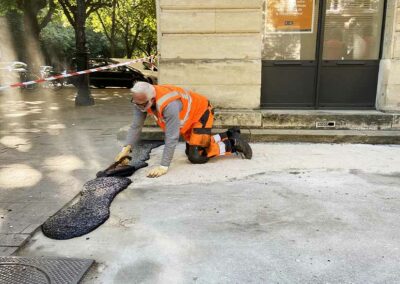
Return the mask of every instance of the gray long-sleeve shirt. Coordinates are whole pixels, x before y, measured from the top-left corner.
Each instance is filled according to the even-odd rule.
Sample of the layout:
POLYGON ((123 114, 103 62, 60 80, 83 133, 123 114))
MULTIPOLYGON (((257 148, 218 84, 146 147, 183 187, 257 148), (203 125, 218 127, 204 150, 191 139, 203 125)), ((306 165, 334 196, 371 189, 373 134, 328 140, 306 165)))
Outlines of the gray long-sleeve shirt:
MULTIPOLYGON (((177 144, 179 140, 180 124, 179 114, 182 109, 182 103, 179 99, 171 102, 164 108, 163 113, 163 117, 165 121, 166 125, 165 134, 165 146, 162 157, 161 164, 163 166, 169 166, 172 160, 175 150, 177 144)), ((133 120, 128 132, 126 140, 126 145, 131 145, 133 149, 140 140, 140 136, 142 131, 143 125, 147 115, 147 112, 143 112, 139 110, 135 105, 133 108, 133 120)))

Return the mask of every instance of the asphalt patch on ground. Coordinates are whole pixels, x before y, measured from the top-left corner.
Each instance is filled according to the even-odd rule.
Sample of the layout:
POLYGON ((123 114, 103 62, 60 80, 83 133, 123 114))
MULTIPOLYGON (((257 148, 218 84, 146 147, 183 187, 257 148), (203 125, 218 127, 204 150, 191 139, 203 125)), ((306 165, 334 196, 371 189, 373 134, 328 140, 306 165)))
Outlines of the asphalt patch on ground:
MULTIPOLYGON (((77 202, 59 211, 45 222, 42 226, 42 230, 45 236, 54 239, 63 240, 81 236, 91 232, 105 222, 110 217, 110 206, 115 196, 129 186, 132 182, 129 178, 123 177, 101 177, 87 182, 83 187, 80 198, 77 202)), ((137 169, 145 167, 148 165, 145 161, 149 160, 151 150, 163 144, 164 143, 158 141, 154 142, 142 142, 133 151, 132 155, 134 159, 131 164, 137 169)))
POLYGON ((132 154, 133 159, 131 163, 131 165, 138 169, 141 168, 148 166, 149 165, 145 162, 150 159, 150 154, 151 150, 160 146, 164 144, 164 142, 162 141, 141 141, 138 146, 133 149, 132 154))

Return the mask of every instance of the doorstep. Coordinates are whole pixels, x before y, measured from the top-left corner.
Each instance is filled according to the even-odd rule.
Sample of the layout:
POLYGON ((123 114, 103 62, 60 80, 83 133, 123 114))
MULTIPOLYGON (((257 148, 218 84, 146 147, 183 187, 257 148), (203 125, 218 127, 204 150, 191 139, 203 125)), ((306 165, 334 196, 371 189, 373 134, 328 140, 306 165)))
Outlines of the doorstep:
MULTIPOLYGON (((216 109, 215 113, 214 132, 221 131, 230 127, 237 126, 241 128, 244 135, 248 137, 251 142, 304 142, 327 143, 356 143, 379 144, 400 144, 399 140, 400 126, 400 113, 386 113, 374 110, 257 110, 237 109, 233 110, 221 109, 216 109)), ((162 139, 163 135, 160 129, 156 126, 155 121, 152 117, 148 117, 146 120, 142 138, 147 139, 162 139)), ((118 133, 117 137, 121 142, 125 139, 129 126, 124 126, 118 133)))
MULTIPOLYGON (((308 129, 319 130, 323 129, 330 130, 400 130, 400 113, 386 113, 373 110, 361 110, 357 111, 353 110, 346 111, 342 110, 258 110, 237 109, 233 110, 220 109, 216 109, 214 127, 219 128, 226 128, 234 126, 238 126, 242 128, 259 129, 308 129)), ((150 117, 145 121, 145 126, 156 126, 154 119, 150 117)))
MULTIPOLYGON (((297 129, 254 129, 242 129, 242 134, 249 142, 296 142, 319 143, 345 143, 368 144, 400 144, 400 130, 319 130, 297 129)), ((157 127, 143 127, 142 138, 144 140, 163 140, 165 134, 157 127)), ((121 128, 117 135, 118 140, 123 143, 127 134, 128 126, 121 128)), ((225 129, 214 128, 212 133, 220 133, 227 130, 225 129)))
POLYGON ((267 129, 306 129, 355 130, 400 130, 400 114, 390 113, 386 113, 374 110, 262 110, 262 128, 267 129))

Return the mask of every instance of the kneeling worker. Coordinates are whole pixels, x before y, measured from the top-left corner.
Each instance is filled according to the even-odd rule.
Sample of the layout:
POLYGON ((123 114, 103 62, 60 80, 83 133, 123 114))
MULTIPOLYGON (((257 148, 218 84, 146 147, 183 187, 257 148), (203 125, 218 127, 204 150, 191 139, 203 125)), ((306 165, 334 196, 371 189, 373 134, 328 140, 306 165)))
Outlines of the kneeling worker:
MULTIPOLYGON (((179 140, 179 134, 183 137, 186 142, 186 154, 190 162, 196 164, 206 163, 212 157, 224 155, 229 155, 236 152, 242 153, 245 158, 252 159, 252 150, 249 144, 240 137, 240 130, 236 128, 232 129, 220 134, 212 135, 211 130, 214 118, 214 111, 207 98, 194 92, 179 87, 168 85, 154 85, 144 82, 137 82, 131 90, 132 94, 133 112, 133 121, 130 127, 127 135, 126 144, 116 158, 116 162, 129 154, 139 141, 143 125, 147 114, 153 115, 159 125, 165 133, 165 146, 160 165, 151 169, 148 174, 148 177, 158 177, 167 173, 170 164, 173 157, 176 146, 179 140)), ((129 163, 128 159, 124 159, 124 164, 129 163)))

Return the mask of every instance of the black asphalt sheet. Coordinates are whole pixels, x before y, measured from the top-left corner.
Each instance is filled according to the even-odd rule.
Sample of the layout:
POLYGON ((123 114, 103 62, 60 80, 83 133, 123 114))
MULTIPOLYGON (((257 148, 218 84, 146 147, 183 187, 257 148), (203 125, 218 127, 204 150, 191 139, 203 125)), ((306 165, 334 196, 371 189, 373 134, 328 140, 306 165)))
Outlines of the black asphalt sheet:
MULTIPOLYGON (((75 203, 62 209, 48 219, 42 226, 43 233, 49 238, 63 240, 81 236, 91 232, 105 222, 110 217, 110 206, 115 196, 129 186, 132 182, 128 177, 101 177, 89 181, 85 183, 81 192, 80 199, 75 203)), ((161 145, 163 142, 143 142, 134 149, 133 154, 134 159, 131 164, 137 170, 148 165, 145 161, 149 159, 149 155, 152 149, 161 145)))

